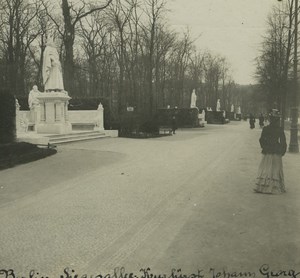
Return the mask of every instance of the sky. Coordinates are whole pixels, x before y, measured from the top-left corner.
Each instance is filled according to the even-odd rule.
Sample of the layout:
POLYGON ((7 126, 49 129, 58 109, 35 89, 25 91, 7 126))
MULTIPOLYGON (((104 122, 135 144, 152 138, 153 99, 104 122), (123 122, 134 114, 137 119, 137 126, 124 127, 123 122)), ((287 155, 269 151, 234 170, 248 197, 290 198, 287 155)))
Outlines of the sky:
POLYGON ((183 32, 188 26, 192 37, 197 39, 195 43, 199 50, 209 49, 213 54, 219 54, 226 57, 231 67, 233 80, 237 83, 243 85, 256 83, 254 76, 255 70, 255 64, 254 60, 259 54, 259 50, 262 38, 266 31, 266 20, 268 15, 271 11, 273 6, 279 3, 275 0, 168 0, 167 7, 170 10, 168 14, 168 21, 172 28, 179 32, 183 32))

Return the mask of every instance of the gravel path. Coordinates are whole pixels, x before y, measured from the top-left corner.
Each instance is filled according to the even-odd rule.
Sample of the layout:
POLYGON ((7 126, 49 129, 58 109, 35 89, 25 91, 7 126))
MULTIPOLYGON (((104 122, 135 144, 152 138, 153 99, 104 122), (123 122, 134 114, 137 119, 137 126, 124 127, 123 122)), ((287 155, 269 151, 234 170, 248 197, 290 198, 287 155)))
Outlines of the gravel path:
POLYGON ((42 276, 58 277, 66 267, 79 277, 83 274, 111 273, 115 267, 123 267, 140 275, 139 269, 148 267, 155 273, 164 273, 169 276, 173 268, 180 269, 185 273, 196 273, 201 268, 205 277, 213 277, 219 270, 225 278, 223 271, 252 271, 259 277, 259 267, 263 264, 269 264, 274 270, 285 269, 300 269, 300 201, 299 175, 300 157, 296 154, 285 154, 284 165, 287 193, 280 196, 259 195, 252 192, 260 156, 258 141, 260 129, 250 130, 246 122, 235 122, 225 125, 209 125, 205 128, 179 130, 175 136, 152 139, 135 139, 115 138, 89 141, 59 146, 59 153, 48 158, 0 172, 0 217, 2 224, 0 232, 0 260, 2 269, 12 268, 18 276, 27 275, 32 268, 39 272, 34 278, 42 276))

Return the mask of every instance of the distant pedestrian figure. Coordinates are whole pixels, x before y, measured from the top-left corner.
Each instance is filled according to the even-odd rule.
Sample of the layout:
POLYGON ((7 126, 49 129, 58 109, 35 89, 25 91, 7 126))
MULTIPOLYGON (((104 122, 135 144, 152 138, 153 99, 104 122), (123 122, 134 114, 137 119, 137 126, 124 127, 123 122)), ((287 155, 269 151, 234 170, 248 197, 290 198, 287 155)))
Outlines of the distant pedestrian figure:
POLYGON ((260 128, 263 128, 264 124, 264 119, 265 121, 263 114, 261 113, 259 117, 259 122, 260 128))
POLYGON ((255 118, 253 114, 250 114, 249 121, 251 130, 252 129, 256 128, 255 127, 255 118))
POLYGON ((172 117, 172 131, 174 135, 176 130, 177 128, 177 124, 176 117, 174 114, 172 117))
POLYGON ((282 157, 285 153, 287 148, 286 139, 283 128, 280 125, 280 115, 279 110, 273 109, 271 113, 269 114, 270 124, 264 127, 259 141, 262 148, 262 152, 263 156, 259 166, 257 179, 256 183, 257 187, 253 190, 258 193, 279 194, 285 192, 284 178, 282 161, 282 157))
POLYGON ((268 115, 269 114, 265 114, 264 117, 264 126, 267 126, 269 124, 268 115))

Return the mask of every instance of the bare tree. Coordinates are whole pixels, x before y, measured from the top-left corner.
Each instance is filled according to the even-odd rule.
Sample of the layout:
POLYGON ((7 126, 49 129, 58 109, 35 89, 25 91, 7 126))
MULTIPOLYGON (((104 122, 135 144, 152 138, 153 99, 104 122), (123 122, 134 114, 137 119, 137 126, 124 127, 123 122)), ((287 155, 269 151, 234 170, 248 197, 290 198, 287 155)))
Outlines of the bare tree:
POLYGON ((42 7, 44 6, 40 6, 37 10, 35 22, 35 24, 32 28, 36 31, 37 36, 35 42, 29 46, 28 50, 32 60, 37 69, 36 72, 36 76, 32 79, 34 79, 34 83, 40 87, 41 88, 43 87, 42 70, 43 59, 43 55, 45 48, 47 35, 50 29, 50 26, 47 26, 47 19, 46 10, 42 7))
POLYGON ((164 10, 165 12, 165 8, 166 0, 145 0, 146 7, 145 8, 145 12, 147 16, 147 23, 143 25, 144 38, 145 38, 147 49, 146 56, 147 54, 147 81, 149 105, 148 104, 149 111, 149 115, 152 115, 153 111, 153 101, 154 97, 153 90, 153 86, 154 64, 154 59, 155 47, 156 39, 155 41, 157 29, 159 22, 162 17, 164 10))
POLYGON ((125 75, 125 71, 126 63, 125 65, 126 45, 126 36, 125 32, 128 24, 133 10, 133 6, 131 1, 125 1, 121 4, 121 0, 116 0, 110 7, 107 11, 107 13, 112 20, 113 28, 116 32, 111 32, 111 42, 118 62, 119 68, 119 80, 118 85, 119 83, 118 94, 118 108, 119 112, 124 111, 124 110, 128 104, 128 88, 126 88, 124 84, 125 80, 124 81, 125 75))
POLYGON ((174 45, 176 38, 175 32, 170 31, 163 25, 159 25, 157 29, 156 38, 156 44, 154 58, 155 56, 154 62, 155 74, 154 78, 155 82, 155 88, 156 92, 155 97, 155 106, 156 110, 159 106, 165 107, 167 106, 166 91, 167 72, 168 56, 171 50, 174 45))
POLYGON ((101 15, 97 12, 95 12, 89 17, 84 18, 80 22, 80 30, 77 32, 82 39, 82 47, 87 58, 89 82, 89 89, 87 95, 93 95, 91 96, 99 95, 100 89, 99 75, 98 73, 97 66, 99 57, 104 55, 104 48, 107 43, 108 32, 107 23, 101 19, 101 15))
POLYGON ((189 70, 190 66, 191 56, 194 51, 194 46, 193 41, 190 37, 189 30, 183 34, 183 38, 178 39, 174 42, 169 58, 168 65, 168 72, 170 83, 170 97, 174 99, 171 105, 184 107, 188 105, 189 106, 190 93, 193 85, 189 85, 187 81, 190 81, 189 70))
MULTIPOLYGON (((96 0, 59 0, 57 5, 49 0, 0 0, 1 7, 0 14, 0 79, 16 91, 24 92, 26 87, 34 82, 41 87, 41 66, 43 62, 43 53, 48 35, 54 35, 60 47, 59 51, 63 66, 65 87, 73 97, 104 98, 109 104, 111 114, 115 118, 129 106, 135 106, 137 111, 149 116, 153 115, 158 107, 165 107, 169 105, 181 107, 189 107, 191 91, 195 88, 202 108, 206 106, 214 106, 217 98, 230 98, 236 103, 241 99, 236 85, 230 77, 230 68, 225 58, 209 53, 204 53, 196 49, 195 43, 188 30, 180 35, 171 30, 164 18, 166 0, 100 0, 105 4, 90 5, 96 0)), ((229 102, 224 104, 229 107, 229 102)))
POLYGON ((219 56, 213 56, 212 54, 208 53, 205 56, 204 62, 204 66, 205 86, 207 105, 211 107, 215 107, 217 100, 219 97, 219 83, 222 72, 222 62, 223 58, 219 56))
POLYGON ((291 0, 286 3, 283 10, 278 8, 274 8, 267 21, 268 29, 263 42, 260 56, 256 60, 257 65, 256 74, 258 80, 265 92, 267 108, 272 108, 276 107, 282 110, 282 113, 285 114, 286 102, 288 87, 289 74, 292 64, 291 55, 293 40, 293 33, 292 31, 294 14, 293 7, 293 0, 291 0))
POLYGON ((61 0, 61 7, 62 11, 63 19, 64 30, 61 30, 61 25, 57 18, 54 16, 53 11, 54 10, 50 11, 49 6, 44 0, 44 5, 47 10, 47 13, 49 17, 55 25, 62 38, 64 45, 64 81, 66 89, 73 92, 75 90, 74 86, 74 73, 75 69, 74 64, 74 45, 76 32, 76 28, 80 23, 81 20, 95 12, 103 10, 107 8, 111 4, 112 0, 107 0, 105 4, 101 5, 101 6, 85 2, 84 0, 78 1, 76 3, 69 0, 61 0))
POLYGON ((0 33, 1 47, 1 51, 3 55, 3 61, 5 64, 6 70, 5 74, 6 78, 6 86, 15 94, 24 94, 26 90, 25 81, 25 76, 27 56, 29 48, 33 41, 35 40, 39 33, 34 27, 35 18, 39 10, 40 6, 36 0, 35 2, 24 0, 3 0, 2 13, 1 11, 2 27, 0 33))

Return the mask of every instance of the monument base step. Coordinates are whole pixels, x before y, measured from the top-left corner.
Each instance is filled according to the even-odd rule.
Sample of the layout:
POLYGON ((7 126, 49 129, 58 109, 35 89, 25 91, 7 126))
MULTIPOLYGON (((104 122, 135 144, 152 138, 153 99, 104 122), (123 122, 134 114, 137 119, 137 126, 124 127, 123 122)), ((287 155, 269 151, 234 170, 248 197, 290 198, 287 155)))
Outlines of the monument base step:
POLYGON ((50 145, 51 144, 60 144, 74 142, 89 140, 96 139, 104 138, 109 137, 102 131, 89 131, 87 132, 75 132, 67 134, 48 135, 50 145))
POLYGON ((97 139, 112 137, 109 133, 105 135, 105 131, 94 131, 78 132, 74 132, 67 134, 37 134, 36 132, 28 131, 28 132, 17 133, 17 141, 22 142, 27 142, 33 144, 42 145, 53 144, 53 145, 66 143, 97 139))

